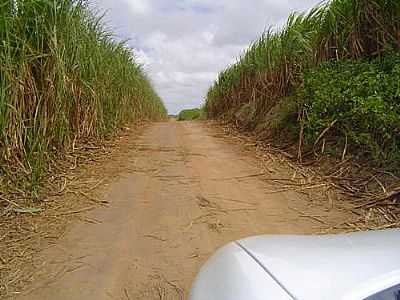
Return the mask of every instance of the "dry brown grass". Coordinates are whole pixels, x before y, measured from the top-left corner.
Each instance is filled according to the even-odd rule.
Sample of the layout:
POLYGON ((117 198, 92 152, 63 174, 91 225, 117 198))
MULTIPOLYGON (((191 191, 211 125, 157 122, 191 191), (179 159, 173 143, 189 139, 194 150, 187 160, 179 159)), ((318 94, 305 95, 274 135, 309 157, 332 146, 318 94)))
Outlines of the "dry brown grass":
POLYGON ((246 132, 241 132, 234 126, 230 124, 213 122, 213 126, 217 124, 222 127, 225 134, 235 137, 235 141, 241 141, 246 147, 250 147, 264 163, 264 173, 254 175, 276 183, 280 187, 274 192, 295 191, 309 195, 314 189, 323 195, 328 206, 339 208, 352 213, 354 217, 345 222, 331 227, 327 232, 338 232, 360 230, 375 230, 400 227, 400 178, 393 174, 385 171, 372 168, 367 165, 362 165, 349 160, 340 160, 324 157, 305 156, 301 164, 298 160, 296 146, 292 145, 279 147, 273 146, 277 144, 257 140, 257 137, 246 132), (289 167, 292 177, 271 178, 271 171, 268 164, 272 160, 278 160, 281 164, 289 167))

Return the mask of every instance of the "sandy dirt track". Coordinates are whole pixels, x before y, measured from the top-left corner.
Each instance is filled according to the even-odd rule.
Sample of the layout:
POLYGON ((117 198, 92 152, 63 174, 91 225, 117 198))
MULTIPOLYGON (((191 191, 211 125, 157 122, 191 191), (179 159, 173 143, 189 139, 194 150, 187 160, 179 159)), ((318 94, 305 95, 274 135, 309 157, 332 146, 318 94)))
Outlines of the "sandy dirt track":
POLYGON ((171 121, 148 125, 140 137, 132 137, 132 152, 124 163, 126 167, 105 187, 101 188, 101 198, 111 203, 107 208, 101 207, 86 214, 93 224, 78 221, 73 223, 63 237, 53 246, 41 253, 44 263, 38 270, 33 286, 16 299, 31 300, 47 300, 166 299, 186 299, 192 282, 200 267, 215 250, 230 241, 257 234, 284 234, 288 233, 305 234, 319 233, 333 224, 343 221, 347 216, 343 213, 324 204, 322 200, 312 202, 306 194, 292 191, 280 191, 280 187, 268 178, 291 177, 290 169, 278 161, 269 161, 267 179, 257 175, 266 170, 250 152, 243 152, 243 145, 223 138, 221 133, 202 122, 177 122, 171 121))

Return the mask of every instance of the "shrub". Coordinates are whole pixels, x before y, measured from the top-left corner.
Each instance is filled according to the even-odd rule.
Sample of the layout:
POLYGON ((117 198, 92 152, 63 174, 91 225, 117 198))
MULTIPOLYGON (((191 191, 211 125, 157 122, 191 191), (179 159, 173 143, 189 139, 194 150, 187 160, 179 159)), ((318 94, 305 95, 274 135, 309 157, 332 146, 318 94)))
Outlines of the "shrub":
POLYGON ((303 86, 299 89, 298 98, 305 101, 306 114, 305 123, 305 141, 313 144, 325 130, 328 136, 335 137, 340 143, 347 139, 349 144, 353 144, 357 150, 359 154, 365 154, 377 161, 393 161, 400 158, 400 54, 391 54, 370 60, 364 59, 356 61, 347 60, 324 63, 319 67, 305 73, 303 86))
POLYGON ((301 14, 295 13, 289 17, 285 26, 280 30, 269 30, 250 46, 237 62, 223 71, 210 89, 206 98, 205 109, 209 117, 218 118, 227 116, 234 120, 234 115, 230 111, 237 111, 240 106, 250 102, 256 108, 257 114, 254 123, 262 122, 265 115, 281 99, 290 95, 301 81, 303 71, 324 61, 332 59, 357 59, 363 57, 375 57, 390 49, 400 49, 400 0, 332 0, 323 2, 308 12, 301 14))
POLYGON ((201 118, 203 111, 202 113, 202 109, 195 108, 195 109, 182 110, 178 115, 177 121, 183 121, 196 120, 200 118, 201 118))
POLYGON ((393 161, 399 156, 399 124, 398 117, 399 87, 399 75, 398 58, 396 54, 384 55, 390 51, 400 51, 400 0, 331 0, 325 1, 308 12, 301 14, 295 13, 290 16, 285 26, 278 30, 270 29, 248 48, 238 61, 220 73, 217 79, 209 90, 205 102, 205 110, 209 118, 222 118, 241 125, 244 115, 246 122, 244 127, 248 130, 256 130, 258 135, 279 140, 286 138, 293 143, 298 124, 299 108, 297 104, 307 103, 307 117, 305 121, 306 142, 315 142, 328 127, 330 136, 338 138, 339 143, 346 143, 360 153, 383 163, 393 161), (301 103, 291 102, 293 98, 298 99, 302 97, 301 103))

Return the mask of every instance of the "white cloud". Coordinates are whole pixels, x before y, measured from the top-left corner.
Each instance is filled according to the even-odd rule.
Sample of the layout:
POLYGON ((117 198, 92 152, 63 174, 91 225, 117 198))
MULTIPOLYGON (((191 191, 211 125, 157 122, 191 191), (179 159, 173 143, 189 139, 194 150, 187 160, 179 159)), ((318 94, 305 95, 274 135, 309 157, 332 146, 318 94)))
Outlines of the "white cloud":
POLYGON ((154 63, 154 59, 147 54, 149 53, 147 53, 141 49, 134 49, 134 54, 138 63, 142 65, 146 68, 150 66, 150 65, 154 63))
POLYGON ((100 7, 108 11, 107 20, 119 36, 130 39, 130 44, 134 49, 140 63, 144 65, 152 80, 158 92, 163 99, 171 113, 175 113, 182 109, 201 105, 209 87, 216 78, 218 73, 236 60, 248 45, 258 37, 263 30, 272 26, 278 27, 283 24, 291 12, 307 10, 321 1, 319 0, 254 0, 250 1, 238 0, 97 0, 100 7))
POLYGON ((135 1, 129 0, 122 0, 125 1, 129 5, 131 9, 134 14, 148 15, 151 11, 152 10, 151 8, 150 1, 146 0, 133 0, 135 1))

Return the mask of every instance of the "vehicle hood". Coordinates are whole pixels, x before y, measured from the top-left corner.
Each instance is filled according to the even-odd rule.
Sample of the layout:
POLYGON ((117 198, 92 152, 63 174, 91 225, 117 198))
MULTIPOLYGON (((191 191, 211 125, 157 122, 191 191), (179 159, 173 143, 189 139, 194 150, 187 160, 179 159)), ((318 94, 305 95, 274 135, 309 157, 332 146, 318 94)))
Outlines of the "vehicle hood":
POLYGON ((237 242, 238 245, 263 267, 268 276, 274 279, 293 299, 302 300, 357 300, 364 299, 384 289, 394 286, 400 282, 400 230, 387 230, 386 231, 368 232, 339 235, 311 236, 260 236, 248 238, 237 242))
POLYGON ((201 269, 201 270, 193 284, 189 298, 191 300, 265 300, 269 299, 278 300, 294 300, 276 282, 273 278, 271 278, 259 264, 239 245, 233 242, 218 250, 201 269))

